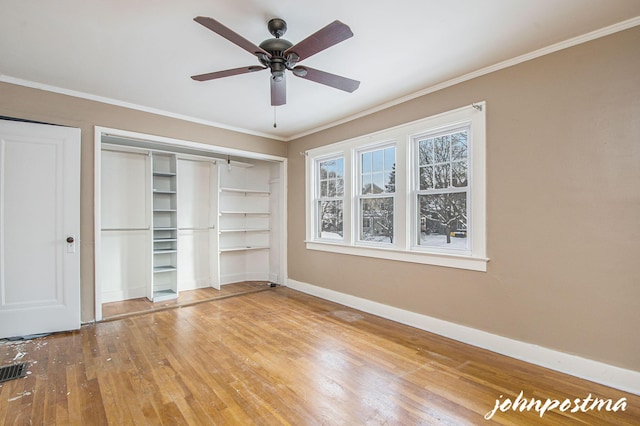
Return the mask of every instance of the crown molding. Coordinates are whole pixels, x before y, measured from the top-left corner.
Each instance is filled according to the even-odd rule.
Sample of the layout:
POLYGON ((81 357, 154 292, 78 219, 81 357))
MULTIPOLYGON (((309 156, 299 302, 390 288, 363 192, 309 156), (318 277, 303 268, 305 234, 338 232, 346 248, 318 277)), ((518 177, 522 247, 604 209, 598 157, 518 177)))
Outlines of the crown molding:
POLYGON ((293 140, 352 121, 406 102, 478 77, 562 50, 619 32, 640 25, 640 16, 600 29, 527 53, 504 61, 472 72, 426 88, 408 95, 379 105, 350 116, 304 132, 299 133, 285 139, 287 141, 293 140))
POLYGON ((472 72, 423 89, 406 96, 398 98, 336 121, 286 137, 254 131, 217 122, 198 118, 114 99, 22 79, 0 74, 0 82, 8 83, 113 105, 178 119, 195 123, 255 136, 287 142, 343 124, 446 88, 503 69, 571 47, 619 32, 640 25, 640 15, 633 18, 534 51, 472 72))
POLYGON ((283 137, 232 126, 217 122, 193 117, 168 111, 128 102, 78 91, 63 88, 51 85, 26 80, 2 74, 0 74, 0 82, 8 83, 74 97, 103 103, 107 104, 136 110, 177 119, 245 134, 281 141, 287 141, 283 137))

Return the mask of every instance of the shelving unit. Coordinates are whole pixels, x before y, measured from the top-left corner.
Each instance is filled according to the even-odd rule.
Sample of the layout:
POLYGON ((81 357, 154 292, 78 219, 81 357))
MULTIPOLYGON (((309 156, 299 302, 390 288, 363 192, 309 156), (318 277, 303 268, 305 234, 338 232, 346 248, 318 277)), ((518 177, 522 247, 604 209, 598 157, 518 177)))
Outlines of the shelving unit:
POLYGON ((196 151, 173 150, 167 145, 103 135, 101 155, 100 274, 99 303, 146 297, 155 303, 177 298, 182 292, 209 287, 217 289, 226 284, 250 281, 267 281, 277 284, 286 284, 286 163, 283 159, 223 158, 222 154, 196 151))
POLYGON ((220 252, 269 249, 269 223, 268 198, 271 192, 261 190, 226 187, 220 187, 220 204, 223 209, 220 210, 220 252))
POLYGON ((170 155, 153 153, 152 158, 152 190, 153 196, 152 201, 153 259, 152 298, 153 302, 173 299, 177 297, 177 239, 178 235, 177 220, 177 188, 176 155, 170 155))
POLYGON ((271 223, 270 200, 271 193, 268 189, 268 175, 269 169, 265 167, 220 167, 219 210, 219 226, 218 230, 221 273, 221 283, 248 280, 267 280, 269 276, 269 260, 271 245, 271 223))

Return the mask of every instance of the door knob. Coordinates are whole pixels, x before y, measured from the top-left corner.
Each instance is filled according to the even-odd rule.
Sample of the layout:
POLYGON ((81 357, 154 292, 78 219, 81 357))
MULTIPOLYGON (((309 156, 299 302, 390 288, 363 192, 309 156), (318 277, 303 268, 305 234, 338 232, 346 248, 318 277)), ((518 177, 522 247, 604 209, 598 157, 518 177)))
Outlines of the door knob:
POLYGON ((70 244, 74 242, 74 238, 71 236, 70 236, 66 238, 66 242, 70 244))

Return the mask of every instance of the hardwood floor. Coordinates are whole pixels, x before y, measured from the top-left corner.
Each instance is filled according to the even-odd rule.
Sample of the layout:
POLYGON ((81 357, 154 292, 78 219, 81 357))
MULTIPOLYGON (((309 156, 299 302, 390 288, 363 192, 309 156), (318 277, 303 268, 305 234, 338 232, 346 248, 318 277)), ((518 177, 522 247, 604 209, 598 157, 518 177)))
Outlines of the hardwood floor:
POLYGON ((279 288, 85 326, 80 330, 22 342, 0 342, 0 366, 27 360, 30 364, 28 377, 0 383, 0 424, 117 425, 239 424, 332 425, 496 424, 597 425, 638 425, 640 421, 640 397, 565 375, 453 341, 288 289, 279 288), (521 390, 524 398, 571 400, 591 396, 615 401, 625 397, 626 409, 608 413, 605 408, 573 412, 554 409, 541 416, 537 411, 498 410, 489 422, 483 419, 500 398, 516 399, 521 390))
POLYGON ((138 298, 115 302, 106 303, 102 304, 103 320, 121 318, 132 315, 186 306, 213 300, 254 292, 266 290, 270 287, 270 283, 265 281, 248 281, 223 285, 220 290, 212 288, 204 288, 180 292, 178 298, 171 300, 155 303, 146 298, 138 298))

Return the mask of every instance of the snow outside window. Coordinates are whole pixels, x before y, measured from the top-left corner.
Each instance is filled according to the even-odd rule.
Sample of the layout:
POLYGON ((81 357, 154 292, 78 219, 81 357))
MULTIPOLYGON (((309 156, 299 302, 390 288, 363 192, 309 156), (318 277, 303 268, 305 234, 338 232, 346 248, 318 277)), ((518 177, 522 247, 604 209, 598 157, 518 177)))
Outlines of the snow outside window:
POLYGON ((306 249, 480 271, 486 271, 486 158, 486 103, 480 102, 402 125, 312 149, 306 152, 306 249))
POLYGON ((431 248, 439 250, 469 251, 468 237, 469 223, 468 218, 470 191, 468 171, 469 167, 468 156, 469 128, 466 126, 443 133, 429 134, 413 138, 414 142, 415 158, 414 169, 417 174, 414 187, 416 212, 415 216, 416 245, 423 248, 431 248))

